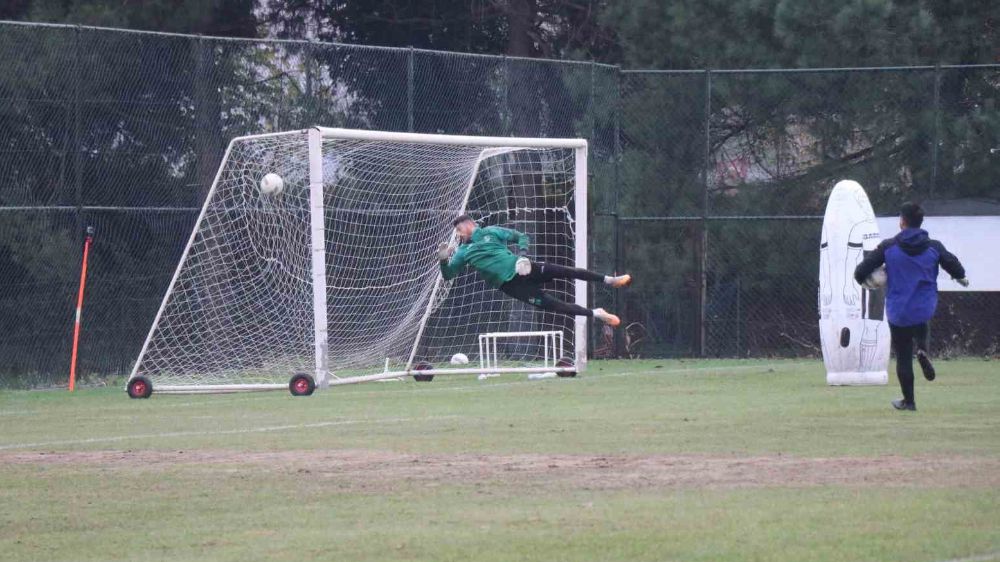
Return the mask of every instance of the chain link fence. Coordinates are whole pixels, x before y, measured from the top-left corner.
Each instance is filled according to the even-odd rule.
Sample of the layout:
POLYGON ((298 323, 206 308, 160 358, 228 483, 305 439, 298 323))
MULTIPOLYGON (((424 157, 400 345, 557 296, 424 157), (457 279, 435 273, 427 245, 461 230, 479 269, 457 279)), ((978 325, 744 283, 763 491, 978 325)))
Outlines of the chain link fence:
MULTIPOLYGON (((611 217, 618 233, 617 259, 620 266, 638 273, 636 290, 624 299, 625 316, 645 324, 644 345, 632 354, 740 357, 820 355, 816 326, 817 244, 826 198, 835 182, 852 178, 864 185, 879 216, 893 215, 904 200, 922 201, 929 210, 960 207, 965 214, 997 215, 1000 192, 1000 108, 995 107, 1000 89, 1000 65, 979 66, 788 70, 686 71, 626 71, 622 73, 621 181, 616 185, 620 206, 611 217)), ((1000 293, 943 293, 933 329, 938 353, 997 355, 1000 342, 1000 293)))
MULTIPOLYGON (((819 226, 826 196, 836 180, 851 177, 866 187, 878 214, 891 214, 902 200, 1000 199, 1000 156, 989 151, 1000 146, 1000 66, 744 71, 625 71, 609 65, 306 42, 212 38, 70 26, 0 22, 0 289, 0 386, 47 386, 66 380, 84 228, 95 227, 80 348, 82 376, 93 381, 126 374, 137 356, 229 140, 233 136, 322 125, 397 131, 505 136, 584 137, 590 141, 591 267, 634 273, 637 285, 624 293, 593 287, 592 302, 623 312, 629 329, 591 334, 593 354, 600 356, 817 356, 816 295, 819 226)), ((1000 336, 1000 295, 993 293, 945 293, 932 332, 949 353, 996 355, 1000 336)), ((982 214, 998 214, 987 201, 982 214)))

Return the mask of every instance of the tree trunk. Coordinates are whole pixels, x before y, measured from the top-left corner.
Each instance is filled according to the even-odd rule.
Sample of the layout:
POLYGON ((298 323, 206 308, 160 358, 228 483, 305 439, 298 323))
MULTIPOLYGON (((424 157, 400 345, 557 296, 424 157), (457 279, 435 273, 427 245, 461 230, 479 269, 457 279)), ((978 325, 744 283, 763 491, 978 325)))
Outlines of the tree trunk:
POLYGON ((507 14, 509 32, 507 48, 507 55, 512 56, 528 57, 532 55, 534 50, 530 32, 537 13, 537 6, 535 0, 510 0, 508 5, 507 14))

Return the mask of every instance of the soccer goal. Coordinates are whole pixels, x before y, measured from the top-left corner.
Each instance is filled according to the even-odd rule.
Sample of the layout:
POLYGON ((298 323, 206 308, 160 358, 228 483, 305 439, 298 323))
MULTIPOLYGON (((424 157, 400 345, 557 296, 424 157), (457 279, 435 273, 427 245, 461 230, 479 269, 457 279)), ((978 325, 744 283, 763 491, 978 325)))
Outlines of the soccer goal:
MULTIPOLYGON (((317 387, 412 376, 421 380, 444 374, 494 374, 501 369, 448 364, 456 352, 476 356, 480 333, 560 331, 566 344, 558 369, 546 366, 549 347, 538 339, 509 339, 492 351, 504 359, 503 373, 579 372, 586 363, 586 320, 537 310, 503 295, 471 271, 445 282, 437 267, 436 245, 453 239, 452 219, 465 212, 482 226, 499 225, 529 234, 532 259, 585 268, 587 260, 587 143, 581 139, 508 138, 379 132, 321 128, 234 138, 230 143, 130 377, 128 392, 133 396, 159 392, 218 392, 291 388, 293 394, 307 394, 317 387)), ((587 306, 584 282, 559 280, 547 287, 560 299, 587 306)))

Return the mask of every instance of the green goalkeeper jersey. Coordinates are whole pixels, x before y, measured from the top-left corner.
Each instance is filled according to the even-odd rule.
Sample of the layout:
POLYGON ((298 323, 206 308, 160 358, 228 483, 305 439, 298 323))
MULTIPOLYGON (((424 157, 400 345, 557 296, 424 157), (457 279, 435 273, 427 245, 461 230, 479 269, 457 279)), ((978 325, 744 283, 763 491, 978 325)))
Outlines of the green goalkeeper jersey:
POLYGON ((515 268, 517 256, 508 249, 508 243, 516 242, 520 250, 528 251, 530 237, 517 231, 495 226, 476 228, 469 241, 459 246, 449 261, 442 260, 440 264, 441 272, 445 280, 449 280, 459 275, 466 265, 472 265, 489 284, 498 287, 511 280, 516 274, 515 268))

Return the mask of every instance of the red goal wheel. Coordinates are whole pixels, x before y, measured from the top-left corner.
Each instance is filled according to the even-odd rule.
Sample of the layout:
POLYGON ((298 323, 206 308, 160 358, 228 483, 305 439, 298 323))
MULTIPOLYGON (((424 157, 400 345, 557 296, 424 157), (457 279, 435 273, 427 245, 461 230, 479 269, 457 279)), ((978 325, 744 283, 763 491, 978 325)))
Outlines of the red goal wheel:
MULTIPOLYGON (((414 374, 413 377, 415 381, 422 382, 431 382, 435 376, 432 374, 414 374)), ((432 369, 433 367, 431 364, 425 361, 420 361, 414 365, 413 370, 417 371, 428 370, 432 369)))
POLYGON ((143 399, 147 398, 152 394, 153 386, 149 379, 143 376, 138 376, 129 380, 127 384, 127 392, 130 398, 137 399, 143 399))
MULTIPOLYGON (((556 366, 558 368, 567 368, 574 367, 573 363, 570 359, 566 358, 562 358, 557 361, 556 366)), ((577 376, 577 372, 574 370, 569 372, 559 371, 557 373, 558 377, 565 378, 571 378, 577 376)))
POLYGON ((289 383, 289 390, 293 396, 309 396, 315 391, 315 384, 314 380, 310 375, 303 373, 296 373, 291 379, 289 383))

